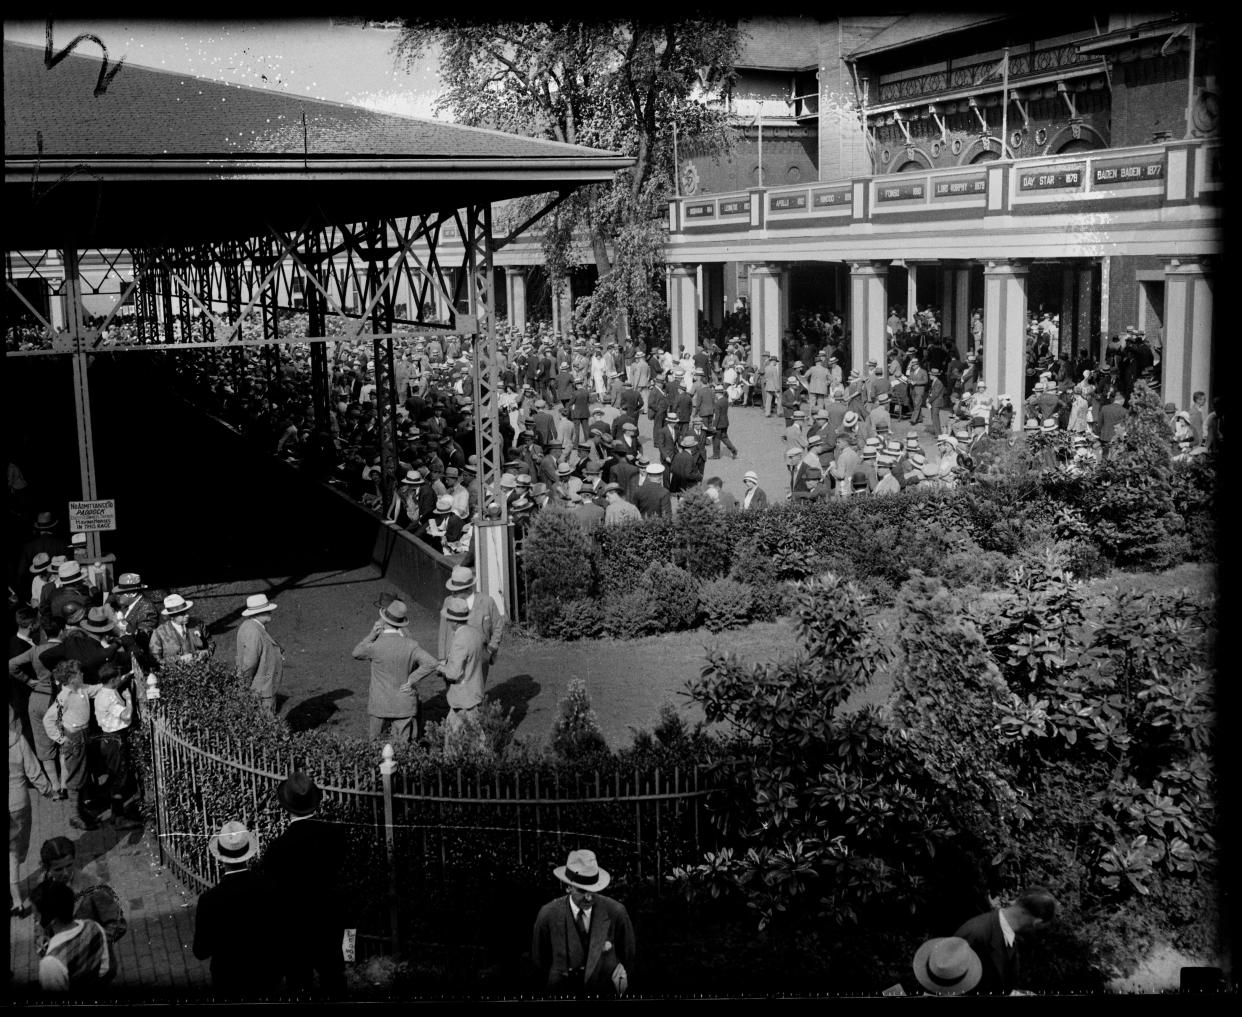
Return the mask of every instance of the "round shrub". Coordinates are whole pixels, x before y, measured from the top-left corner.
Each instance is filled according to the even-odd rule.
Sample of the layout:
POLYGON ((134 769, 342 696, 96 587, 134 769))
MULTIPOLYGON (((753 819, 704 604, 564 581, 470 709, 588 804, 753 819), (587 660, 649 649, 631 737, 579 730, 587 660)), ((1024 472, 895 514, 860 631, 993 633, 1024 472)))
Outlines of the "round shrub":
POLYGON ((1058 548, 1063 550, 1067 560, 1067 569, 1077 580, 1087 580, 1107 576, 1111 570, 1111 563, 1094 542, 1087 537, 1057 543, 1058 548))
POLYGON ((524 540, 524 557, 528 574, 531 598, 568 599, 591 595, 594 591, 592 566, 592 545, 576 518, 551 504, 536 515, 524 540))
POLYGON ((728 572, 730 546, 728 522, 720 508, 703 493, 697 490, 683 498, 674 521, 679 539, 679 556, 688 572, 700 578, 709 578, 728 572))
POLYGON ((595 638, 604 633, 603 616, 600 603, 591 598, 576 598, 569 600, 556 600, 545 596, 531 601, 529 615, 532 626, 541 637, 570 641, 585 638, 595 638))
POLYGON ((669 563, 656 561, 650 564, 640 577, 639 590, 646 594, 653 605, 657 615, 666 620, 665 631, 673 631, 693 627, 698 617, 699 601, 699 584, 688 572, 669 563))
POLYGON ((715 632, 742 627, 751 619, 754 599, 753 592, 750 587, 729 578, 719 578, 704 583, 700 590, 700 607, 708 629, 715 632))
POLYGON ((640 590, 610 597, 603 601, 601 611, 604 629, 608 635, 624 639, 656 634, 665 630, 664 620, 659 614, 655 603, 648 592, 640 590))

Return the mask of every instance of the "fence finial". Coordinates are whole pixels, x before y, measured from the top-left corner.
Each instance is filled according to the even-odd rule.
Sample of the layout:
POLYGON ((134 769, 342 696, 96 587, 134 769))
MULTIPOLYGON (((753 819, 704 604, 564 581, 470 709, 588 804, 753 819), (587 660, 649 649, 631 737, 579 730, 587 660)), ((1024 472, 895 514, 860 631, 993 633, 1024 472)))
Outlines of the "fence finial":
POLYGON ((383 760, 380 766, 381 775, 390 776, 396 768, 396 764, 394 760, 394 751, 391 743, 387 743, 383 748, 382 753, 383 760))

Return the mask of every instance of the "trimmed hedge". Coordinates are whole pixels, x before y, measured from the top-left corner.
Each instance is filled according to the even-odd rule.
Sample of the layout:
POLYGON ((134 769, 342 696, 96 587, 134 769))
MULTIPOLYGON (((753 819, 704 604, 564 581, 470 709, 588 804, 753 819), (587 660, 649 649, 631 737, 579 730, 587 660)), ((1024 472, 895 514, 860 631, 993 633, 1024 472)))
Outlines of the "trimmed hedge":
POLYGON ((539 578, 528 616, 536 633, 568 640, 606 633, 633 637, 687 627, 687 613, 657 588, 654 617, 643 610, 633 591, 652 588, 645 578, 653 561, 682 566, 704 581, 723 576, 752 588, 750 621, 771 619, 786 605, 788 584, 830 572, 855 584, 877 602, 888 605, 915 569, 955 587, 995 588, 1009 576, 1012 556, 1057 548, 1067 556, 1073 576, 1082 580, 1104 575, 1114 566, 1155 571, 1180 562, 1214 559, 1217 474, 1211 462, 1173 463, 1160 405, 1136 394, 1134 415, 1112 458, 1083 470, 1021 471, 954 490, 914 490, 886 498, 841 499, 801 506, 783 504, 752 512, 722 513, 697 494, 684 499, 677 517, 645 520, 599 529, 589 541, 573 519, 558 511, 545 530, 571 546, 569 553, 550 539, 526 545, 531 575, 539 578), (584 598, 601 603, 602 622, 585 618, 584 598))

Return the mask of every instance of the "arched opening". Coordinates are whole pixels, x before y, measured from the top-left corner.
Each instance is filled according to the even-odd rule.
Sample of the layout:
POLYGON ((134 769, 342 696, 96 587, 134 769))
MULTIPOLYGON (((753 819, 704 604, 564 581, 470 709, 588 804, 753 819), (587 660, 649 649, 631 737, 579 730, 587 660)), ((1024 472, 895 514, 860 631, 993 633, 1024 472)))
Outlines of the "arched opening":
POLYGON ((1098 142, 1084 138, 1072 139, 1060 147, 1054 154, 1068 154, 1079 152, 1093 151, 1102 147, 1098 142))
POLYGON ((969 164, 980 164, 998 160, 1000 158, 999 153, 990 149, 983 149, 977 153, 969 160, 969 164))
POLYGON ((928 167, 916 160, 910 159, 900 165, 895 172, 899 173, 912 172, 918 172, 925 171, 928 167))

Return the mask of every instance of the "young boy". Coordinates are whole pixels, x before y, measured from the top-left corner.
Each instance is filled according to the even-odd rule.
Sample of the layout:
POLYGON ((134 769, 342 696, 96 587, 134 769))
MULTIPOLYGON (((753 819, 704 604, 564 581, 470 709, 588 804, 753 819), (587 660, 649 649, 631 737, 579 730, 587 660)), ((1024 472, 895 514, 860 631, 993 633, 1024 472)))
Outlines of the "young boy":
POLYGON ((134 827, 143 824, 137 809, 138 796, 130 759, 129 734, 134 712, 132 694, 130 690, 131 676, 129 672, 121 673, 111 662, 100 666, 101 687, 94 698, 94 711, 101 733, 99 747, 106 774, 106 788, 111 804, 112 821, 118 827, 134 827))
POLYGON ((81 664, 75 660, 66 660, 56 664, 51 678, 59 691, 42 719, 48 738, 58 746, 63 784, 67 790, 75 793, 77 815, 69 821, 77 829, 98 829, 98 820, 87 803, 90 796, 87 760, 87 736, 91 712, 91 701, 102 687, 95 685, 85 685, 81 664))

